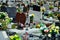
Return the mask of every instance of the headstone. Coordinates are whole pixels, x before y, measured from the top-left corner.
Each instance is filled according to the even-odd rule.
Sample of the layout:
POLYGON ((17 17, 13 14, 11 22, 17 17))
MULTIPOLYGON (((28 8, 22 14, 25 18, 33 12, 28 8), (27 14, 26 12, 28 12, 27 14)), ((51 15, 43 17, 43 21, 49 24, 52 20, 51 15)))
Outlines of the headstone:
POLYGON ((0 31, 0 40, 9 40, 8 36, 5 31, 0 31))
POLYGON ((18 23, 22 23, 24 26, 26 19, 26 17, 24 13, 20 14, 21 13, 17 13, 16 16, 16 22, 18 23))
POLYGON ((16 8, 14 7, 7 7, 7 12, 9 16, 10 17, 14 18, 16 15, 16 8))

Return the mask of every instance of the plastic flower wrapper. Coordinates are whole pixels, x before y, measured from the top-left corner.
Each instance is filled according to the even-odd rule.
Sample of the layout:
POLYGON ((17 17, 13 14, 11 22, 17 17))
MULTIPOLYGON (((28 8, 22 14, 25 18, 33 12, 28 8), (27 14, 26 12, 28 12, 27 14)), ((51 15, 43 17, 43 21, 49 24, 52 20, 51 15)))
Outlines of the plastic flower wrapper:
POLYGON ((44 29, 44 32, 48 33, 49 31, 47 27, 44 29))
POLYGON ((43 30, 47 28, 45 24, 41 23, 40 24, 40 31, 42 31, 40 32, 45 31, 43 30))
POLYGON ((15 35, 9 36, 10 40, 22 40, 16 33, 15 35))
POLYGON ((46 28, 46 25, 45 24, 41 22, 40 25, 42 27, 46 28))
POLYGON ((9 36, 10 40, 14 40, 14 36, 9 36))
POLYGON ((21 37, 19 37, 16 33, 14 36, 15 40, 22 40, 21 37))
POLYGON ((49 32, 49 31, 47 27, 46 28, 42 27, 41 26, 40 31, 43 35, 49 32))

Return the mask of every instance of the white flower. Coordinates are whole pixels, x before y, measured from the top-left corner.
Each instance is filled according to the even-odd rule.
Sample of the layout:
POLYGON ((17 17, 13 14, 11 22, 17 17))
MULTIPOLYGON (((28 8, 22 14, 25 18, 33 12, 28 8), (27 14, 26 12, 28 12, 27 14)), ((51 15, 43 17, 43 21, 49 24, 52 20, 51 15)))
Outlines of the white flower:
POLYGON ((48 37, 51 37, 51 34, 48 34, 48 37))
POLYGON ((12 20, 13 20, 13 18, 9 18, 12 20))
POLYGON ((59 26, 56 26, 56 29, 59 29, 59 26))

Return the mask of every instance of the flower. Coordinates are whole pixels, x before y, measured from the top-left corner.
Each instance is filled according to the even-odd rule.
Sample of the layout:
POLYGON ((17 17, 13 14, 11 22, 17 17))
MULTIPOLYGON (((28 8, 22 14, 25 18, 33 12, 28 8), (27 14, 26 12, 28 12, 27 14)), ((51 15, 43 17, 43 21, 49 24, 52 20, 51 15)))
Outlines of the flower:
POLYGON ((59 26, 56 26, 56 29, 59 29, 59 26))
POLYGON ((32 14, 33 17, 36 15, 32 14))
POLYGON ((51 37, 51 34, 48 34, 48 37, 51 37))

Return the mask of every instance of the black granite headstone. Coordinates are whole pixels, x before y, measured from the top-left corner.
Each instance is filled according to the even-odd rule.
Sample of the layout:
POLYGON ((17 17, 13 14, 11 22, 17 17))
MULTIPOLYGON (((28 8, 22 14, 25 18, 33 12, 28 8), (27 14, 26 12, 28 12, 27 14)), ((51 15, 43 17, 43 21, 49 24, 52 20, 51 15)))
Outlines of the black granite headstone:
POLYGON ((15 18, 16 14, 16 8, 14 7, 7 7, 7 12, 9 17, 15 18))
POLYGON ((36 11, 40 11, 40 6, 34 5, 33 5, 33 10, 36 11))

